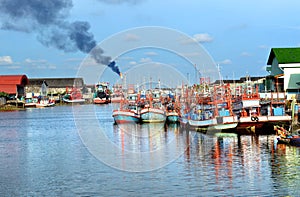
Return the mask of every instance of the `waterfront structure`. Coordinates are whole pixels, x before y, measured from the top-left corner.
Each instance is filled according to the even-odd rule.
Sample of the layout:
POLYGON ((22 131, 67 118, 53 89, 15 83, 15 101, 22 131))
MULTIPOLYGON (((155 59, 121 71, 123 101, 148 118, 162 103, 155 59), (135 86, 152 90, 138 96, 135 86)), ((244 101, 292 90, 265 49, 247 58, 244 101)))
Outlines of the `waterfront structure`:
POLYGON ((29 80, 29 84, 26 88, 26 92, 29 93, 33 93, 38 96, 40 94, 41 86, 43 83, 44 81, 47 85, 48 93, 53 95, 64 94, 66 91, 66 87, 70 88, 74 87, 83 88, 85 87, 83 78, 32 78, 30 79, 29 80))
POLYGON ((15 98, 19 98, 23 96, 25 96, 25 88, 29 83, 29 81, 26 75, 0 75, 0 92, 4 92, 15 98))
POLYGON ((269 75, 273 77, 273 82, 279 84, 278 88, 290 95, 291 98, 291 94, 298 94, 299 96, 300 82, 300 47, 296 47, 294 48, 272 48, 269 55, 266 70, 271 74, 269 75))

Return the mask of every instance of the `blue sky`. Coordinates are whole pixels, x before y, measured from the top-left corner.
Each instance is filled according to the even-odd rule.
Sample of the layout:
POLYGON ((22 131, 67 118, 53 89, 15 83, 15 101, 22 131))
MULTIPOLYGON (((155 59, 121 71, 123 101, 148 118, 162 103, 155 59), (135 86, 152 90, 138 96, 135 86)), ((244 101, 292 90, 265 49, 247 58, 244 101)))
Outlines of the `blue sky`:
MULTIPOLYGON (((249 1, 225 0, 166 0, 162 1, 154 0, 129 0, 125 1, 117 0, 72 0, 73 6, 65 10, 66 16, 65 20, 70 22, 78 20, 87 22, 91 25, 89 32, 93 34, 95 39, 98 43, 108 39, 112 36, 129 29, 147 26, 156 26, 170 28, 194 38, 207 52, 220 68, 221 73, 224 79, 239 78, 248 74, 252 76, 264 76, 269 74, 264 70, 271 47, 298 47, 300 43, 300 21, 297 15, 300 10, 300 2, 295 0, 270 0, 262 1, 255 0, 249 1)), ((39 25, 30 26, 26 16, 14 21, 15 26, 35 28, 35 31, 25 32, 4 28, 0 29, 0 68, 1 74, 26 74, 29 78, 46 77, 73 77, 77 75, 79 67, 88 54, 78 51, 66 52, 51 46, 46 46, 39 41, 40 29, 39 25)), ((151 69, 151 62, 166 64, 184 64, 181 57, 176 58, 160 49, 136 49, 138 50, 112 56, 116 59, 121 72, 126 72, 132 68, 147 62, 147 66, 151 69)), ((110 80, 113 84, 119 77, 108 68, 102 76, 104 80, 110 80)), ((191 65, 190 68, 178 70, 182 76, 194 78, 191 65)), ((8 17, 2 11, 0 23, 2 27, 8 17)), ((128 34, 128 40, 135 39, 134 34, 128 34)), ((111 56, 106 49, 102 47, 105 55, 111 56)), ((202 70, 200 65, 198 69, 201 74, 202 70)), ((113 47, 119 47, 117 43, 113 47)))

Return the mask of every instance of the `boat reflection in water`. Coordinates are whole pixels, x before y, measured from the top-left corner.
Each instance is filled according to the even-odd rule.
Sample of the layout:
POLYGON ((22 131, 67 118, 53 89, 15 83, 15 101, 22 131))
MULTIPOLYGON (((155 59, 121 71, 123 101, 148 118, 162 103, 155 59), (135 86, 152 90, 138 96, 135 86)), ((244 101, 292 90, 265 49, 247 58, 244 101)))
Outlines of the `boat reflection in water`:
POLYGON ((166 125, 162 123, 140 124, 130 123, 120 124, 114 125, 114 136, 112 140, 117 146, 121 147, 123 151, 148 152, 155 151, 164 148, 168 144, 173 143, 174 140, 176 140, 177 147, 181 147, 185 145, 184 139, 179 131, 179 125, 173 124, 166 125))

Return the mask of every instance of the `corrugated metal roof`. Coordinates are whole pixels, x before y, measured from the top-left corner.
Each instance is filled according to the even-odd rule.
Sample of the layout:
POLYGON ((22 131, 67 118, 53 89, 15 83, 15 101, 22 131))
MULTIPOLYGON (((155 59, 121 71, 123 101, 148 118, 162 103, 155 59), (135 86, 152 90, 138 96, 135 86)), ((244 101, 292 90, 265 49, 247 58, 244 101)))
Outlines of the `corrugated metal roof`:
POLYGON ((25 86, 29 83, 28 79, 26 75, 0 75, 0 92, 5 92, 11 94, 16 94, 17 90, 17 86, 25 86))
POLYGON ((17 90, 17 86, 13 84, 3 85, 4 84, 0 85, 0 92, 4 92, 10 94, 16 94, 17 90))
POLYGON ((20 85, 24 86, 28 84, 29 82, 29 81, 26 75, 0 75, 0 85, 10 85, 8 84, 13 85, 20 85))

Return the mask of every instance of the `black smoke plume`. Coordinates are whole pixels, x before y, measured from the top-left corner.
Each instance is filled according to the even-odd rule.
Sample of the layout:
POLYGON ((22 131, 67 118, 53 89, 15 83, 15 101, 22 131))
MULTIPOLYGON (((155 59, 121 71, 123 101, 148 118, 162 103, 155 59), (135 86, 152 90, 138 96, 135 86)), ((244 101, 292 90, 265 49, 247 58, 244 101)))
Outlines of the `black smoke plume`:
POLYGON ((115 72, 119 75, 121 74, 119 69, 118 66, 117 66, 115 61, 113 61, 107 66, 109 67, 115 72))
MULTIPOLYGON (((0 15, 1 29, 8 30, 18 31, 37 34, 37 39, 44 45, 48 47, 53 47, 66 52, 75 52, 79 50, 84 53, 90 53, 97 63, 100 63, 106 65, 110 65, 111 61, 111 57, 105 56, 103 55, 104 51, 100 48, 96 47, 97 43, 93 35, 90 31, 90 23, 83 21, 70 22, 67 20, 69 12, 73 5, 72 0, 0 0, 0 15)), ((109 66, 115 72, 120 75, 120 72, 118 68, 109 66)))

